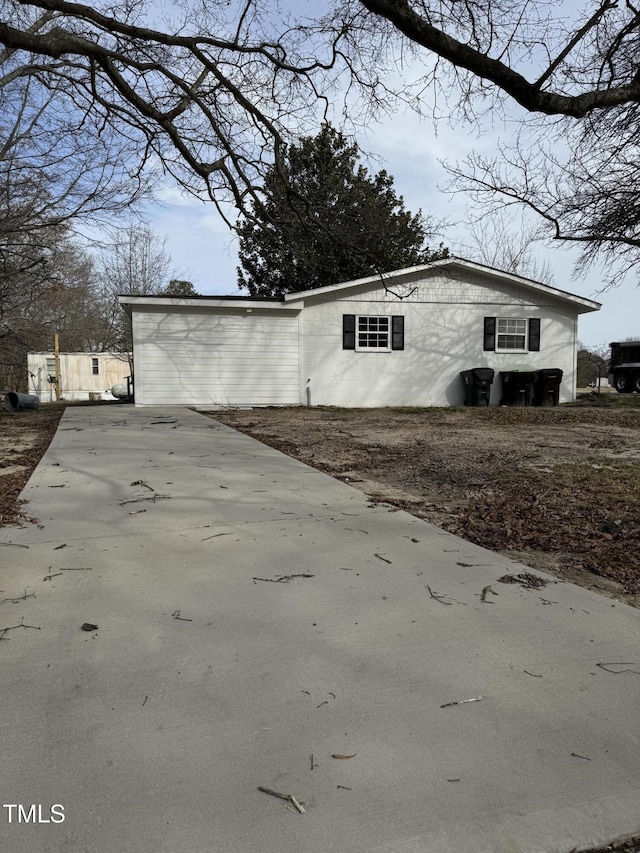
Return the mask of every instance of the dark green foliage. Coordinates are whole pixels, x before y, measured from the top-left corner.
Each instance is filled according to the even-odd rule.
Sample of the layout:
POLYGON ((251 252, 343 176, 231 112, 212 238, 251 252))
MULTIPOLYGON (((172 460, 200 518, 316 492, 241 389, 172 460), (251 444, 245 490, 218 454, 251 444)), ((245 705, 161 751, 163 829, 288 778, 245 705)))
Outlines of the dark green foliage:
POLYGON ((160 295, 171 296, 180 296, 184 297, 197 296, 198 294, 192 282, 187 280, 171 279, 166 287, 159 291, 160 295))
POLYGON ((299 145, 289 147, 283 164, 284 182, 274 165, 267 175, 264 186, 265 200, 262 206, 253 205, 254 220, 241 220, 238 230, 240 238, 238 284, 255 296, 274 297, 421 264, 448 256, 448 250, 442 245, 433 252, 424 244, 428 234, 428 224, 420 212, 414 215, 404 209, 404 201, 394 191, 393 178, 384 170, 373 176, 358 161, 360 154, 357 144, 350 144, 342 133, 325 123, 318 136, 302 138, 299 145))

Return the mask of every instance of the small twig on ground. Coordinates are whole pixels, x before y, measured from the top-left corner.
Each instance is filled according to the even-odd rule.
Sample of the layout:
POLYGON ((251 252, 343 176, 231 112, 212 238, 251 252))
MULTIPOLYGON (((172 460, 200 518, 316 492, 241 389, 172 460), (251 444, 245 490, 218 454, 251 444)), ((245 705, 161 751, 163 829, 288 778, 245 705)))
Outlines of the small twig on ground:
POLYGON ((320 766, 316 763, 314 763, 314 755, 312 754, 310 754, 310 769, 313 770, 314 768, 320 766))
POLYGON ((55 547, 54 550, 60 550, 68 546, 64 543, 60 545, 55 547))
POLYGON ((494 595, 499 595, 493 589, 490 585, 486 585, 483 589, 480 595, 480 602, 485 603, 493 604, 493 602, 487 601, 486 597, 488 593, 492 593, 494 595))
POLYGON ((595 664, 600 668, 612 674, 621 674, 629 672, 631 673, 640 674, 640 670, 630 669, 615 670, 607 668, 613 666, 623 666, 628 667, 633 666, 635 662, 602 662, 595 664))
POLYGON ((14 598, 4 598, 0 603, 7 601, 14 603, 25 600, 31 597, 37 598, 35 592, 27 594, 26 588, 23 596, 18 597, 14 598))
POLYGON ((378 553, 376 553, 373 555, 382 561, 388 564, 392 564, 392 561, 386 558, 382 555, 378 553))
POLYGON ((317 706, 315 707, 319 708, 323 706, 324 705, 328 704, 328 700, 325 700, 317 706))
POLYGON ((143 708, 148 699, 148 696, 146 694, 142 703, 143 708))
POLYGON ((205 538, 200 541, 207 541, 216 538, 228 535, 232 535, 231 534, 230 532, 227 532, 223 533, 219 533, 205 538))
POLYGON ((62 572, 67 571, 90 571, 93 569, 90 567, 61 567, 60 571, 62 572))
POLYGON ((425 586, 429 593, 431 598, 443 604, 447 605, 451 605, 454 603, 451 601, 446 601, 444 595, 440 595, 433 592, 430 586, 427 583, 425 586))
POLYGON ((559 602, 551 600, 546 599, 540 596, 539 595, 539 599, 543 602, 543 606, 544 605, 558 604, 559 602))
POLYGON ((174 619, 181 621, 193 621, 192 619, 183 617, 182 618, 180 614, 181 612, 180 610, 176 610, 171 614, 174 619))
POLYGON ((585 760, 589 761, 593 760, 591 758, 580 755, 574 752, 572 752, 569 754, 573 757, 579 758, 585 760))
POLYGON ((62 576, 62 572, 58 572, 58 573, 48 575, 43 578, 43 581, 51 581, 53 577, 62 576))
POLYGON ((533 677, 539 678, 544 677, 540 674, 534 674, 526 670, 524 670, 524 673, 529 675, 533 677))
POLYGON ((286 583, 290 580, 296 578, 313 578, 315 575, 308 573, 299 573, 285 576, 278 576, 275 578, 271 578, 253 577, 254 584, 257 581, 269 582, 278 583, 286 583))
POLYGON ((147 509, 140 509, 138 510, 130 511, 129 513, 130 515, 139 514, 147 512, 147 509))
POLYGON ((24 548, 28 549, 30 546, 18 543, 5 542, 1 542, 0 544, 1 546, 12 547, 17 547, 24 548))
POLYGON ((286 794, 272 790, 262 786, 258 786, 258 790, 269 795, 291 802, 300 814, 304 814, 305 810, 302 803, 298 801, 293 794, 286 794))
POLYGON ((440 708, 445 708, 458 705, 482 701, 482 697, 475 697, 477 698, 472 698, 464 700, 455 701, 447 703, 441 705, 440 708))
POLYGON ((130 486, 141 486, 151 491, 155 490, 144 481, 140 479, 135 481, 130 484, 130 486))
POLYGON ((340 785, 336 785, 337 789, 340 790, 340 789, 345 790, 352 791, 352 788, 346 786, 340 785))
POLYGON ((132 499, 130 499, 119 502, 120 507, 126 505, 140 502, 151 501, 155 502, 160 499, 170 499, 171 495, 154 493, 154 494, 148 497, 143 497, 132 499))
POLYGON ((35 626, 24 624, 24 617, 22 617, 21 621, 18 625, 12 626, 7 627, 0 629, 0 641, 6 639, 6 634, 10 631, 19 628, 41 630, 41 626, 35 626))

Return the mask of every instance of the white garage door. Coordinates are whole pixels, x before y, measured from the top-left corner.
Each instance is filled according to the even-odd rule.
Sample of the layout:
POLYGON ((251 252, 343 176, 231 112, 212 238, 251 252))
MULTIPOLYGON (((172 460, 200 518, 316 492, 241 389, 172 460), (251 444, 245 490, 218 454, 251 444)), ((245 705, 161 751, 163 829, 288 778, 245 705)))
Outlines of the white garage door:
POLYGON ((297 312, 219 309, 214 314, 211 310, 151 308, 133 311, 136 405, 185 405, 214 406, 299 404, 300 400, 298 317, 297 312))

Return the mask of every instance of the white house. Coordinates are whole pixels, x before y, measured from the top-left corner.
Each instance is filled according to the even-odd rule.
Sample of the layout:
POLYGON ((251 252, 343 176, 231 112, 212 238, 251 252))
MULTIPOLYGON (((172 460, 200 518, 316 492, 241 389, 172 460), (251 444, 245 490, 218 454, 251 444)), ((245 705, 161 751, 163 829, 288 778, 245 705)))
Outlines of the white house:
POLYGON ((491 404, 498 404, 503 394, 499 371, 555 368, 563 371, 559 400, 568 401, 575 397, 578 315, 600 309, 598 303, 531 280, 453 257, 424 265, 271 299, 232 296, 180 297, 152 296, 120 296, 120 302, 132 318, 136 406, 176 404, 202 407, 312 404, 356 407, 461 405, 464 401, 464 388, 460 372, 471 368, 489 366, 497 373, 491 389, 491 404))
MULTIPOLYGON (((127 376, 131 375, 130 355, 126 353, 96 352, 83 352, 75 353, 59 352, 59 366, 61 397, 66 400, 87 400, 94 396, 100 399, 115 399, 110 392, 112 386, 124 382, 127 376)), ((55 400, 55 355, 53 351, 27 353, 27 365, 29 376, 29 392, 38 395, 41 402, 49 402, 55 400)))

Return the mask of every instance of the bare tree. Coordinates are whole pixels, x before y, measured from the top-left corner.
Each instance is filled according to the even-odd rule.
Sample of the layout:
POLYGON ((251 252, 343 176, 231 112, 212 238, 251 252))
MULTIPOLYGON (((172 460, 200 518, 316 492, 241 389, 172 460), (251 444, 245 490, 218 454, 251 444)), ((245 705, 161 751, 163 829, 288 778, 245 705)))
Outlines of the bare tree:
POLYGON ((11 74, 37 81, 42 86, 59 85, 87 116, 128 144, 130 171, 137 178, 149 167, 158 166, 196 193, 204 189, 224 216, 226 200, 244 210, 246 198, 257 198, 263 170, 280 156, 288 127, 316 117, 318 101, 317 76, 325 77, 336 61, 335 36, 324 46, 277 16, 265 13, 251 0, 243 4, 222 2, 173 4, 174 17, 160 30, 147 25, 154 12, 150 2, 104 6, 104 10, 58 0, 29 3, 16 0, 1 0, 0 38, 12 63, 11 74))
POLYGON ((530 220, 522 214, 515 218, 509 215, 502 209, 493 213, 468 215, 465 225, 466 239, 459 244, 459 251, 465 257, 507 272, 530 278, 550 285, 554 285, 554 275, 552 267, 548 261, 540 262, 535 256, 534 250, 544 238, 544 233, 539 224, 532 224, 530 220))
POLYGON ((608 344, 603 343, 596 346, 587 347, 578 341, 577 359, 578 381, 579 387, 593 386, 596 390, 597 395, 600 396, 601 390, 602 379, 606 377, 609 369, 610 361, 610 348, 608 344))
MULTIPOLYGON (((21 194, 21 187, 31 187, 29 221, 38 225, 66 222, 81 216, 86 217, 122 211, 133 204, 151 190, 151 174, 129 166, 130 140, 99 116, 93 108, 93 98, 86 94, 82 99, 53 68, 46 73, 35 66, 22 64, 16 51, 0 49, 0 176, 5 192, 21 194)), ((37 19, 32 28, 36 33, 52 23, 52 13, 45 13, 37 19)))
POLYGON ((123 294, 147 295, 160 293, 167 285, 171 277, 171 259, 165 249, 165 241, 144 225, 130 224, 123 228, 113 230, 110 237, 99 250, 97 265, 96 299, 102 323, 101 339, 96 348, 102 350, 129 352, 132 348, 130 322, 123 312, 117 297, 123 294))
POLYGON ((420 92, 431 91, 438 110, 474 121, 489 112, 494 119, 506 113, 519 129, 515 138, 504 144, 496 158, 472 154, 465 162, 451 165, 454 190, 470 192, 484 212, 496 210, 497 203, 518 204, 534 212, 546 226, 546 236, 567 244, 577 244, 583 248, 578 267, 597 261, 606 264, 608 280, 614 283, 640 261, 640 76, 637 65, 640 48, 640 10, 631 2, 607 0, 570 6, 560 0, 523 3, 512 0, 489 0, 481 4, 450 0, 344 0, 341 19, 335 26, 347 29, 352 61, 364 42, 370 52, 383 50, 381 41, 386 38, 396 51, 409 50, 414 62, 423 62, 424 73, 418 82, 420 92), (372 14, 363 19, 362 6, 372 14))
POLYGON ((639 258, 638 162, 640 79, 637 68, 640 13, 630 1, 601 0, 574 8, 559 0, 488 0, 478 3, 455 0, 334 0, 326 16, 284 13, 273 0, 271 6, 251 0, 174 3, 172 18, 160 24, 152 2, 102 4, 99 8, 58 0, 0 0, 0 40, 5 46, 10 79, 25 79, 47 92, 59 88, 85 118, 75 126, 80 139, 85 120, 128 148, 127 167, 135 179, 157 166, 193 192, 204 190, 231 224, 227 201, 250 217, 253 204, 260 206, 263 176, 273 163, 280 172, 286 142, 308 130, 339 89, 346 115, 353 121, 356 105, 375 113, 401 100, 424 111, 430 92, 438 114, 458 113, 471 120, 485 112, 515 108, 511 116, 519 125, 532 116, 524 134, 496 160, 474 159, 454 172, 467 188, 528 206, 547 221, 552 238, 585 246, 584 261, 619 259, 630 268, 639 258), (406 61, 422 67, 415 87, 401 80, 406 61))
POLYGON ((17 240, 15 233, 7 244, 0 225, 0 386, 23 388, 26 380, 26 355, 29 350, 52 349, 54 332, 62 332, 67 347, 82 349, 90 347, 91 330, 95 320, 95 301, 92 297, 92 267, 90 259, 73 244, 68 229, 65 225, 58 224, 40 228, 36 231, 21 231, 17 240))

